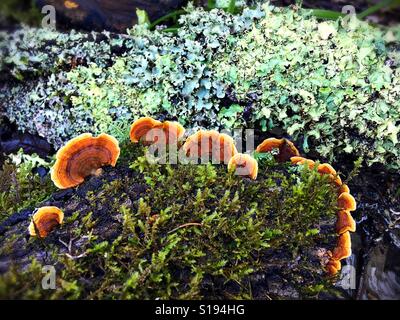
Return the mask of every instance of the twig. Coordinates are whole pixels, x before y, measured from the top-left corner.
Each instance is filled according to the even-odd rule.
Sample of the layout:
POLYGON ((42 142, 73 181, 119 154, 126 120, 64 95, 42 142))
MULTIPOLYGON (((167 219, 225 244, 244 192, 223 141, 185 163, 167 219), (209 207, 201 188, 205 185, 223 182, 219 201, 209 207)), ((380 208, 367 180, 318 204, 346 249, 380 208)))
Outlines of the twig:
POLYGON ((192 222, 190 223, 183 224, 175 228, 168 232, 169 233, 167 234, 172 233, 180 229, 181 228, 187 227, 190 226, 203 226, 203 224, 201 223, 192 222))
POLYGON ((76 259, 82 258, 86 256, 86 253, 83 253, 77 256, 73 256, 67 253, 64 254, 69 258, 73 260, 78 260, 76 259))
POLYGON ((62 240, 60 239, 62 238, 59 238, 59 242, 62 244, 68 249, 68 244, 62 240))

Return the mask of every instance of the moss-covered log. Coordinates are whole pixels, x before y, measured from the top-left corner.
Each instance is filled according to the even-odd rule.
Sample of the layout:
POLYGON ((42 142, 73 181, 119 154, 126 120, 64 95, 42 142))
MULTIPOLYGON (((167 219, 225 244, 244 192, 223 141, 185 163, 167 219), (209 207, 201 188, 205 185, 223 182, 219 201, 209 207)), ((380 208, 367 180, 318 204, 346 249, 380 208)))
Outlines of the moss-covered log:
POLYGON ((106 168, 101 176, 91 178, 79 187, 54 193, 44 202, 37 203, 0 223, 0 298, 100 298, 104 299, 119 298, 188 298, 244 298, 253 299, 319 297, 335 296, 323 266, 336 242, 335 232, 337 189, 327 175, 322 175, 306 166, 293 166, 276 163, 272 156, 260 159, 259 175, 256 181, 236 176, 223 165, 168 165, 150 164, 143 155, 143 147, 124 148, 121 161, 116 168, 106 168), (27 237, 27 231, 33 209, 45 205, 58 206, 65 213, 64 224, 44 239, 27 237), (41 286, 43 265, 55 266, 57 274, 57 290, 43 290, 41 286))

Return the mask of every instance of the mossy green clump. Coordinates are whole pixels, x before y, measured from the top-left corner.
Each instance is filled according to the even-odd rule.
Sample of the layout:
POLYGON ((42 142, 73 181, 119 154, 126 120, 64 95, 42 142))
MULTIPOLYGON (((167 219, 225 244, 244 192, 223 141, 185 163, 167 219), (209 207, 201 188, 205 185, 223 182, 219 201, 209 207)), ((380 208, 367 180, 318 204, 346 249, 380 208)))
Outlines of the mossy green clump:
MULTIPOLYGON (((27 297, 59 299, 166 299, 237 298, 252 299, 309 297, 305 287, 319 286, 327 290, 330 286, 317 254, 318 250, 332 249, 335 243, 334 227, 336 214, 337 190, 328 177, 302 166, 293 167, 288 164, 278 164, 271 158, 260 157, 260 169, 257 181, 236 176, 223 165, 170 165, 150 164, 143 155, 127 165, 125 160, 115 169, 109 169, 99 178, 93 178, 77 189, 72 197, 60 205, 65 214, 65 223, 46 239, 32 239, 26 244, 21 235, 3 242, 6 236, 17 232, 10 228, 4 236, 0 255, 4 261, 13 256, 11 248, 18 247, 29 252, 25 257, 38 260, 43 265, 54 265, 57 270, 57 290, 42 290, 36 276, 26 277, 27 272, 15 266, 0 276, 0 295, 4 298, 24 297, 25 292, 29 293, 27 297), (281 290, 274 291, 268 279, 271 275, 280 279, 281 290)), ((134 146, 131 150, 124 150, 122 159, 128 159, 128 154, 143 153, 143 148, 134 146)))
POLYGON ((0 4, 0 23, 5 22, 20 23, 24 23, 33 26, 38 26, 42 18, 42 16, 38 8, 35 3, 35 0, 2 0, 0 4))
POLYGON ((41 177, 36 171, 40 166, 42 170, 48 170, 50 163, 35 155, 30 156, 20 151, 18 154, 10 155, 0 170, 0 223, 12 214, 24 209, 32 207, 43 201, 53 193, 56 189, 48 175, 41 177))

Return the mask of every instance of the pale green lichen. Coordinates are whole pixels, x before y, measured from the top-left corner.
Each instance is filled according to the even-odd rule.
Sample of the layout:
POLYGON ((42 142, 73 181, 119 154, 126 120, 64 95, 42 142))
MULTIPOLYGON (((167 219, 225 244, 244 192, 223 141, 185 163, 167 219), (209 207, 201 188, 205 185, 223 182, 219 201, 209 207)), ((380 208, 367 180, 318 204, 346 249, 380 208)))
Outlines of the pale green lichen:
POLYGON ((188 13, 180 18, 181 27, 177 34, 148 30, 142 26, 135 26, 127 35, 70 33, 66 34, 41 30, 23 29, 11 35, 4 35, 0 45, 0 52, 3 57, 2 70, 19 78, 23 82, 5 87, 2 96, 6 116, 24 130, 39 134, 58 146, 74 135, 86 131, 97 133, 105 131, 120 139, 126 138, 129 124, 140 115, 153 115, 160 118, 177 119, 187 127, 224 127, 241 126, 261 128, 266 131, 278 127, 302 143, 304 151, 315 150, 332 161, 337 155, 356 154, 362 156, 368 164, 379 162, 393 168, 400 168, 400 151, 398 139, 400 107, 399 28, 383 30, 359 21, 318 22, 308 10, 272 7, 267 5, 253 9, 244 9, 241 14, 233 16, 221 10, 204 11, 189 6, 188 13))
POLYGON ((295 138, 302 138, 305 151, 309 151, 309 145, 314 146, 321 155, 332 160, 335 153, 343 152, 363 155, 369 163, 378 162, 399 165, 399 149, 398 134, 400 130, 399 115, 400 71, 398 61, 390 59, 382 31, 357 20, 319 23, 315 18, 305 18, 296 11, 264 7, 267 16, 244 36, 231 43, 232 49, 223 59, 214 62, 219 78, 232 86, 240 101, 247 101, 249 92, 256 97, 250 123, 260 121, 262 126, 269 130, 277 126, 284 128, 287 133, 295 138))

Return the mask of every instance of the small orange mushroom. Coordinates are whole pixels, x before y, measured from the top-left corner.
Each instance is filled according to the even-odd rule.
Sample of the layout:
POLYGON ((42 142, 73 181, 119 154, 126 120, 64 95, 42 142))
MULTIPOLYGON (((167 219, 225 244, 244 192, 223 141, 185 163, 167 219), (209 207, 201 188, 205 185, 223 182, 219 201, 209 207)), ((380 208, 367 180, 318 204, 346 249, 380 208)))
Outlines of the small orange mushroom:
POLYGON ((79 6, 79 4, 74 1, 70 0, 65 0, 64 3, 65 8, 70 9, 77 9, 79 6))
POLYGON ((295 156, 290 158, 292 164, 295 165, 301 165, 305 163, 307 164, 310 169, 313 169, 315 165, 315 162, 313 160, 307 159, 303 157, 297 156, 295 156))
POLYGON ((328 174, 337 175, 337 173, 335 169, 329 164, 325 163, 318 165, 317 171, 322 174, 328 174))
POLYGON ((97 137, 93 137, 88 133, 79 136, 71 140, 57 152, 56 161, 51 171, 51 179, 58 188, 63 189, 74 187, 83 182, 85 178, 91 175, 98 174, 99 169, 106 165, 115 166, 120 154, 120 150, 118 142, 114 137, 103 133, 97 137))
POLYGON ((338 207, 343 210, 353 211, 356 210, 356 202, 354 198, 351 194, 347 192, 344 192, 340 194, 338 198, 338 207))
POLYGON ((258 170, 258 163, 254 158, 247 154, 237 153, 230 160, 228 164, 228 170, 235 169, 235 173, 236 175, 247 176, 254 180, 257 178, 258 170))
POLYGON ((137 143, 152 129, 156 127, 162 127, 162 123, 161 122, 150 117, 142 117, 137 120, 131 125, 130 134, 130 138, 133 143, 137 143))
POLYGON ((351 215, 349 211, 344 210, 340 210, 338 214, 336 226, 336 230, 338 234, 341 234, 349 231, 354 233, 356 229, 356 225, 355 221, 351 215))
POLYGON ((349 188, 346 184, 342 184, 339 189, 339 194, 343 193, 347 192, 345 193, 350 193, 350 189, 349 188))
POLYGON ((204 155, 208 155, 212 153, 213 147, 217 145, 219 137, 219 133, 214 130, 201 130, 188 137, 186 141, 183 146, 183 151, 184 149, 186 155, 196 156, 200 157, 204 155))
POLYGON ((165 133, 166 139, 166 143, 176 143, 183 137, 185 132, 185 128, 180 124, 178 122, 164 121, 162 125, 163 130, 165 133))
POLYGON ((351 239, 350 234, 348 231, 339 235, 338 241, 337 245, 333 251, 332 259, 336 260, 341 260, 347 258, 352 255, 351 254, 351 239))
POLYGON ((205 131, 207 130, 201 130, 188 137, 186 141, 183 146, 183 150, 187 156, 203 158, 205 156, 211 156, 212 160, 217 160, 218 162, 222 162, 227 163, 232 156, 237 153, 237 151, 232 138, 225 134, 221 134, 217 131, 213 130, 205 131))
POLYGON ((300 154, 298 150, 292 142, 286 139, 283 139, 283 142, 280 148, 280 151, 277 157, 278 161, 281 162, 286 162, 291 160, 289 159, 293 156, 299 156, 300 154))
POLYGON ((219 134, 220 155, 220 158, 224 163, 228 163, 231 158, 238 153, 237 152, 237 151, 233 138, 226 134, 222 133, 223 134, 219 134))
POLYGON ((307 159, 306 158, 299 156, 294 156, 290 158, 292 164, 294 165, 302 163, 305 163, 303 162, 307 159))
POLYGON ((279 149, 281 146, 283 142, 283 139, 271 138, 267 138, 269 139, 265 139, 261 144, 257 146, 256 151, 257 152, 261 153, 264 152, 270 152, 274 149, 279 149))
POLYGON ((37 236, 38 233, 40 238, 44 238, 48 236, 48 235, 52 230, 63 222, 64 215, 62 211, 57 207, 51 206, 47 206, 38 209, 33 216, 30 224, 28 229, 31 236, 37 236))
POLYGON ((330 259, 326 266, 326 267, 328 274, 333 275, 337 274, 337 272, 341 270, 341 264, 340 260, 330 259))
POLYGON ((331 177, 334 183, 339 187, 341 187, 343 183, 339 175, 333 176, 332 174, 331 177))
POLYGON ((299 152, 292 142, 284 138, 280 139, 274 138, 269 138, 264 140, 261 144, 257 146, 256 151, 260 153, 270 152, 274 149, 279 149, 279 153, 276 156, 276 160, 279 162, 284 162, 289 161, 293 157, 299 156, 300 154, 299 152))
POLYGON ((342 185, 342 181, 340 177, 337 173, 335 169, 329 164, 327 163, 323 163, 318 166, 317 171, 322 174, 328 174, 332 180, 336 185, 340 187, 342 185))

